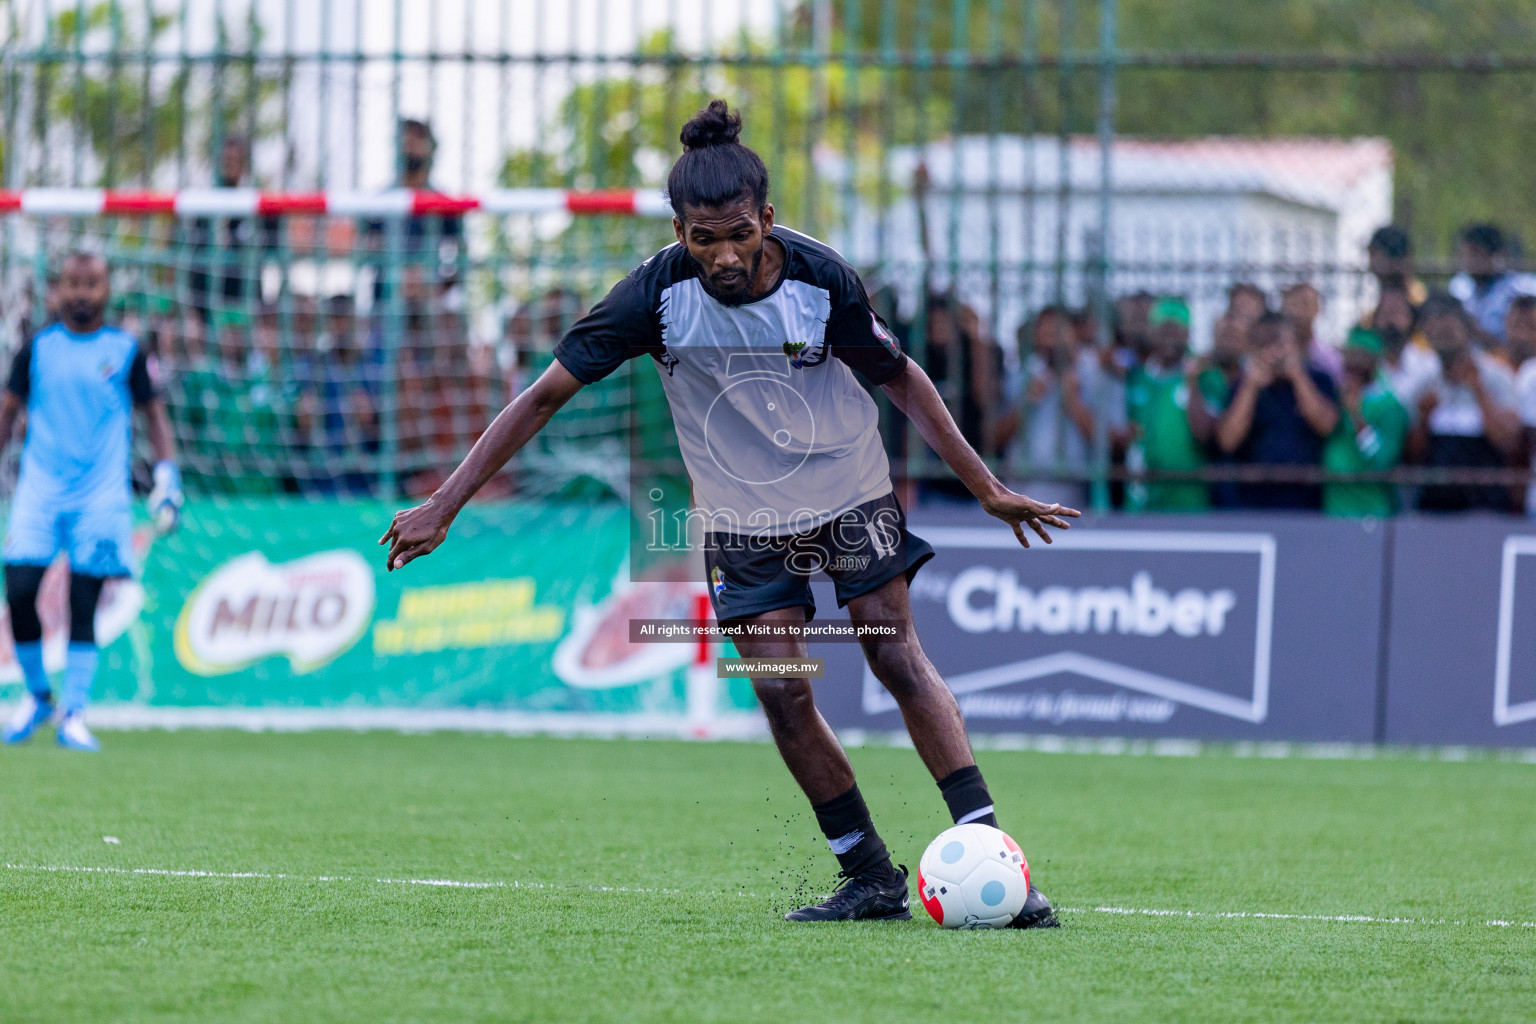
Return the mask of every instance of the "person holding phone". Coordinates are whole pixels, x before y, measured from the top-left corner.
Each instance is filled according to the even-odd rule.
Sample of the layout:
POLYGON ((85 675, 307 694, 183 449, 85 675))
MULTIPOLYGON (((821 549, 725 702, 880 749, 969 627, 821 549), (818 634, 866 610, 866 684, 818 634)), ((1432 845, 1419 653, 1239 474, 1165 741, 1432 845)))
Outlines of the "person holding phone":
MULTIPOLYGON (((1404 403, 1416 417, 1408 442, 1409 453, 1415 463, 1434 467, 1499 469, 1511 466, 1520 453, 1523 439, 1513 375, 1499 359, 1473 347, 1471 319, 1458 299, 1438 293, 1427 299, 1419 316, 1423 331, 1438 359, 1437 372, 1421 379, 1404 403)), ((1448 484, 1423 487, 1417 507, 1427 511, 1514 510, 1508 488, 1500 485, 1448 484)))
MULTIPOLYGON (((1291 319, 1280 312, 1262 315, 1250 329, 1251 354, 1238 385, 1215 430, 1218 450, 1242 464, 1284 466, 1320 466, 1325 439, 1335 430, 1339 416, 1337 387, 1332 376, 1309 365, 1291 319)), ((1322 491, 1318 483, 1290 481, 1242 482, 1238 489, 1239 501, 1246 508, 1316 510, 1322 507, 1322 491)))

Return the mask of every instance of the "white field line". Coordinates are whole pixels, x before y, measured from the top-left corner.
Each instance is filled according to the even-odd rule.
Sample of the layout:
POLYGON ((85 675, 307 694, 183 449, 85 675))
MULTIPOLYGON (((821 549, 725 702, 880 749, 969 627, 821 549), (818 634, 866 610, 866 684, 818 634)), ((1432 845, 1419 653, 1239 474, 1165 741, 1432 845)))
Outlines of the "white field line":
POLYGON ((446 879, 365 877, 256 872, 222 872, 194 870, 76 866, 27 865, 6 862, 3 867, 15 871, 153 876, 184 878, 286 880, 306 882, 367 882, 389 885, 404 885, 475 889, 571 890, 644 894, 683 894, 685 890, 658 888, 640 888, 612 886, 540 883, 516 881, 466 881, 446 879))
MULTIPOLYGON (((651 895, 687 895, 695 891, 677 889, 503 881, 468 881, 448 879, 365 877, 256 872, 222 872, 195 870, 78 866, 26 865, 6 862, 3 867, 11 871, 151 876, 182 878, 285 880, 322 883, 350 882, 471 889, 544 890, 590 891, 651 895)), ((1057 907, 1061 913, 1203 919, 1306 921, 1337 923, 1436 926, 1474 926, 1536 929, 1536 921, 1492 920, 1477 921, 1374 916, 1301 914, 1246 911, 1199 911, 1102 906, 1070 907, 1057 907)), ((739 891, 726 893, 701 892, 697 895, 755 897, 755 892, 739 891)))
POLYGON ((1235 911, 1222 912, 1210 911, 1190 911, 1102 906, 1083 908, 1057 908, 1063 913, 1081 913, 1088 912, 1114 915, 1222 919, 1257 919, 1382 924, 1435 925, 1536 928, 1536 922, 1528 921, 1495 920, 1473 921, 1442 919, 1426 919, 1361 915, 1325 915, 1235 911))

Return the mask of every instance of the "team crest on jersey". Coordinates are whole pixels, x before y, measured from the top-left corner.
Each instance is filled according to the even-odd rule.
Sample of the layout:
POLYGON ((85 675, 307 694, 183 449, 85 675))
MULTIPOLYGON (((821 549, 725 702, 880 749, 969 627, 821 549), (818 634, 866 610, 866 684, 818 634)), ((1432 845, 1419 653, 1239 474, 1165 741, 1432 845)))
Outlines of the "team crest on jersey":
POLYGON ((117 367, 109 360, 103 359, 98 366, 98 373, 103 380, 109 379, 115 374, 117 367))
POLYGON ((802 369, 820 364, 825 361, 825 338, 813 341, 801 341, 797 342, 785 341, 782 346, 791 366, 796 369, 802 369))
POLYGON ((711 573, 711 583, 714 594, 717 598, 721 596, 725 587, 726 582, 723 570, 718 567, 714 567, 711 573))

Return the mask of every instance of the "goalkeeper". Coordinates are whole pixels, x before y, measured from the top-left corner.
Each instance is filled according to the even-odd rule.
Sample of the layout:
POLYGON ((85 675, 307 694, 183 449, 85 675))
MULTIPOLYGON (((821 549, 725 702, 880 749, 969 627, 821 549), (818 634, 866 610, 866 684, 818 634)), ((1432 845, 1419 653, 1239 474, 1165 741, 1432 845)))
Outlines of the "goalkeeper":
POLYGON ((75 251, 64 259, 58 283, 59 321, 46 325, 16 353, 0 404, 0 450, 10 438, 20 412, 26 411, 25 441, 7 529, 0 549, 17 660, 24 674, 27 694, 0 736, 7 744, 21 742, 58 714, 57 743, 63 748, 92 751, 100 748, 83 720, 99 657, 94 628, 96 606, 106 579, 131 575, 131 419, 134 406, 144 411, 156 460, 149 512, 162 531, 175 528, 182 497, 171 429, 164 405, 154 391, 143 350, 134 336, 103 322, 109 296, 109 266, 100 255, 75 251), (62 550, 72 567, 69 590, 70 632, 62 698, 56 702, 43 661, 41 627, 36 601, 45 570, 62 550))

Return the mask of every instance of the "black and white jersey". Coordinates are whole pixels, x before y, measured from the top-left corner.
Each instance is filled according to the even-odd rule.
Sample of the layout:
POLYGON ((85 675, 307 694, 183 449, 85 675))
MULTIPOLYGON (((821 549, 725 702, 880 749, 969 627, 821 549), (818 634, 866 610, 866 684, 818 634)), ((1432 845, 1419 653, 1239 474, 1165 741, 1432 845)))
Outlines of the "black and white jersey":
POLYGON ((891 490, 888 461, 878 433, 877 407, 852 371, 878 386, 903 373, 907 358, 874 310, 856 273, 833 249, 803 234, 775 226, 771 234, 787 251, 779 284, 765 296, 737 306, 720 303, 705 292, 694 261, 679 243, 661 250, 615 286, 556 346, 554 357, 582 383, 596 382, 633 356, 650 355, 661 375, 697 504, 714 532, 772 535, 803 532, 891 490))

